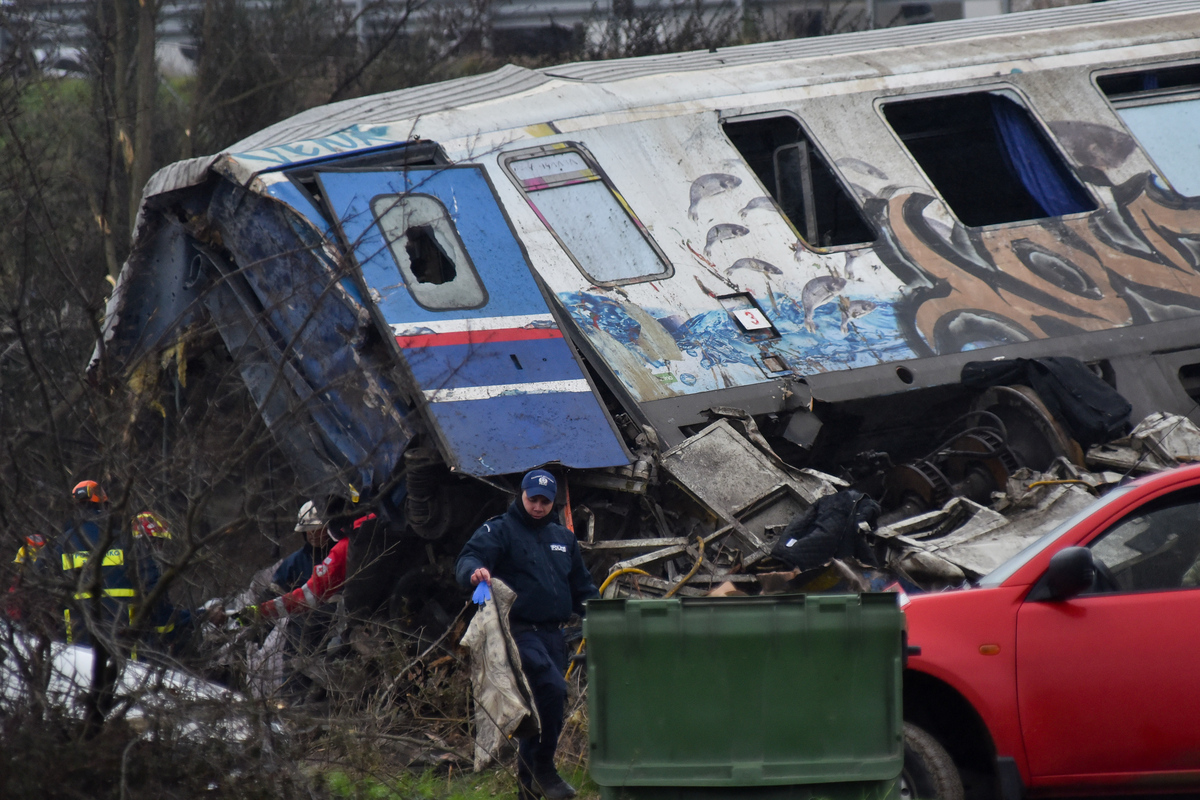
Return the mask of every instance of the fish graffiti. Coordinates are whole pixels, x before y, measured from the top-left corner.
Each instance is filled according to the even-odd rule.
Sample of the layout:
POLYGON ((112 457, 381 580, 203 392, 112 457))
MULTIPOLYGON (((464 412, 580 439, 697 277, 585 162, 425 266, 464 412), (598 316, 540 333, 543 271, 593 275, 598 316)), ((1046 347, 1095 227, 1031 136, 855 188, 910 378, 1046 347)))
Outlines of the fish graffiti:
POLYGON ((688 217, 693 220, 698 220, 697 207, 702 200, 709 198, 740 186, 742 182, 740 178, 726 173, 708 173, 701 176, 691 183, 689 192, 690 204, 688 210, 688 217))
POLYGON ((846 279, 836 276, 822 276, 808 281, 803 288, 801 298, 804 317, 804 328, 810 332, 816 332, 815 313, 820 306, 832 301, 846 286, 846 279))
POLYGON ((738 259, 729 267, 725 270, 725 274, 729 276, 737 270, 743 269, 758 273, 767 276, 781 276, 784 274, 782 270, 776 266, 766 261, 756 258, 749 257, 738 259))
MULTIPOLYGON (((881 195, 865 194, 864 213, 880 234, 871 245, 841 254, 815 254, 798 241, 793 250, 795 261, 780 269, 773 257, 739 257, 722 269, 706 260, 711 276, 727 282, 753 272, 764 279, 747 287, 776 329, 769 347, 802 370, 819 370, 976 349, 1200 314, 1200 198, 1181 197, 1146 172, 1107 189, 1112 202, 1088 214, 1030 221, 1019 225, 968 228, 943 211, 940 199, 918 189, 885 186, 881 195), (876 274, 889 270, 903 284, 899 293, 881 289, 876 274), (811 278, 815 260, 824 273, 811 278)), ((673 393, 707 391, 765 378, 754 358, 763 343, 734 323, 728 311, 708 308, 680 316, 678 308, 640 309, 635 320, 628 304, 583 294, 566 304, 581 328, 625 345, 656 379, 655 391, 673 393), (649 347, 638 326, 648 324, 660 331, 659 347, 649 347), (679 351, 660 345, 668 331, 679 351)), ((690 183, 688 216, 697 221, 703 207, 740 186, 743 181, 727 172, 711 172, 690 183)), ((751 233, 748 226, 721 221, 708 227, 702 256, 709 260, 751 233)), ((739 203, 738 217, 779 208, 771 197, 763 195, 739 203)), ((879 181, 887 174, 865 161, 839 160, 839 166, 879 181)), ((716 300, 730 291, 693 272, 693 277, 703 296, 716 300)))
MULTIPOLYGON (((802 305, 786 295, 771 297, 769 317, 777 333, 743 330, 725 309, 706 310, 684 319, 672 308, 636 308, 643 321, 639 323, 630 313, 630 306, 611 298, 586 292, 566 292, 558 296, 576 324, 603 354, 622 359, 615 374, 638 397, 645 400, 712 390, 769 379, 760 362, 764 344, 803 373, 876 364, 882 359, 908 358, 913 354, 895 334, 896 324, 892 304, 881 301, 832 295, 839 302, 824 302, 809 315, 814 332, 808 330, 802 305), (667 333, 677 345, 677 353, 664 359, 665 348, 647 348, 646 324, 667 333)), ((837 285, 831 275, 819 285, 837 285)))
POLYGON ((862 299, 851 300, 844 304, 839 304, 839 310, 841 314, 840 332, 844 335, 848 334, 850 323, 855 320, 859 319, 876 310, 878 306, 874 301, 862 299))
POLYGON ((740 217, 745 219, 750 212, 757 210, 764 210, 777 211, 778 207, 772 197, 766 196, 759 196, 752 199, 742 208, 738 212, 740 217))
POLYGON ((725 240, 744 236, 749 233, 749 229, 741 225, 729 223, 720 223, 711 227, 707 232, 704 252, 706 256, 711 256, 711 250, 714 245, 725 240))

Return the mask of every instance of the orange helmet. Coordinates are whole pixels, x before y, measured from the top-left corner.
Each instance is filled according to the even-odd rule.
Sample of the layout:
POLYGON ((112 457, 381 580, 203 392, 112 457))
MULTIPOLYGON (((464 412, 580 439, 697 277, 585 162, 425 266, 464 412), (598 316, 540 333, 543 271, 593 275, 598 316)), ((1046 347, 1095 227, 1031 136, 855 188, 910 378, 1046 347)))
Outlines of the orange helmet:
POLYGON ((72 495, 75 500, 80 503, 89 502, 99 504, 108 502, 108 497, 102 488, 97 482, 90 480, 86 480, 78 483, 72 490, 72 495))

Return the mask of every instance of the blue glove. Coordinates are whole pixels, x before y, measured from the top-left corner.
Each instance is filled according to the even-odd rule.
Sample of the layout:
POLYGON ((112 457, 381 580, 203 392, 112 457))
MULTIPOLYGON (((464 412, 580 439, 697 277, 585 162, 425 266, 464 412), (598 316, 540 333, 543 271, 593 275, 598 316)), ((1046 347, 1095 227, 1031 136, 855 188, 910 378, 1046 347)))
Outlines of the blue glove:
POLYGON ((482 580, 476 587, 473 594, 472 599, 474 603, 482 605, 491 599, 491 594, 490 589, 487 583, 482 580))

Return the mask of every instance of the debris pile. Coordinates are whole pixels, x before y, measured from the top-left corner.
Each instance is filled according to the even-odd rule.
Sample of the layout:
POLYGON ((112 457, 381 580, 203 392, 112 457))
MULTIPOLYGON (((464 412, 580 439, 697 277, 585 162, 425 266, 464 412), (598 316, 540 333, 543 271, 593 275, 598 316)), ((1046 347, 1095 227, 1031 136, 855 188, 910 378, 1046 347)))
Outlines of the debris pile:
POLYGON ((977 580, 1070 517, 1128 476, 1161 470, 1200 458, 1200 428, 1181 416, 1156 413, 1143 420, 1128 436, 1089 448, 1082 465, 1060 455, 1042 472, 1019 466, 1008 475, 1002 490, 992 491, 987 504, 956 493, 937 508, 883 523, 879 504, 841 479, 812 469, 795 469, 781 460, 749 417, 726 409, 719 420, 657 457, 642 478, 628 485, 654 526, 648 535, 607 539, 596 537, 596 512, 584 503, 570 508, 595 575, 612 575, 604 596, 712 595, 875 590, 897 585, 909 591, 929 591, 964 585, 977 580))

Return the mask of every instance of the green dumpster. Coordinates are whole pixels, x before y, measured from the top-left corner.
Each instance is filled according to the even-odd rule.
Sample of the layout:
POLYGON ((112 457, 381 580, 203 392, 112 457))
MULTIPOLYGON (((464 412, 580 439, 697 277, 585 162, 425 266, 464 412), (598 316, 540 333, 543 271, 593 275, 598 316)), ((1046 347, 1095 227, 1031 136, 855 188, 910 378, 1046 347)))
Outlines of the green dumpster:
POLYGON ((734 797, 761 800, 805 800, 809 798, 867 800, 897 797, 896 784, 903 758, 901 614, 894 593, 854 595, 789 595, 761 597, 590 600, 584 628, 587 641, 590 771, 605 800, 714 800, 734 797))

